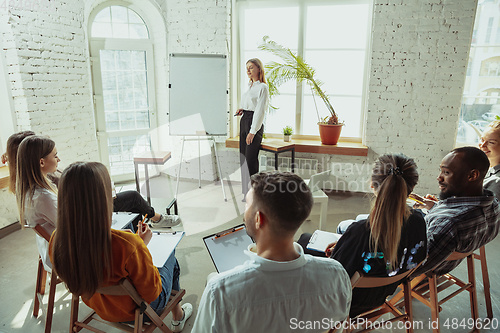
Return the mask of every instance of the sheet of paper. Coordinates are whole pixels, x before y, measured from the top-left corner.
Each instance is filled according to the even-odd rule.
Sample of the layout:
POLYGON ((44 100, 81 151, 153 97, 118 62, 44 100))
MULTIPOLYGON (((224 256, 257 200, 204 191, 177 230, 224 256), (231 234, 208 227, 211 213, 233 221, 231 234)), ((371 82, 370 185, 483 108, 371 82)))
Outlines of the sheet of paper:
POLYGON ((318 230, 316 230, 311 237, 311 238, 307 246, 308 249, 324 252, 329 243, 336 242, 340 239, 341 235, 341 234, 334 233, 318 230))
POLYGON ((117 230, 123 229, 127 227, 127 225, 133 221, 139 214, 126 212, 114 212, 112 216, 112 223, 111 228, 117 230))
POLYGON ((153 236, 151 240, 147 246, 152 256, 154 266, 160 267, 163 266, 165 262, 170 256, 184 235, 184 231, 178 231, 171 233, 161 233, 153 232, 153 236))

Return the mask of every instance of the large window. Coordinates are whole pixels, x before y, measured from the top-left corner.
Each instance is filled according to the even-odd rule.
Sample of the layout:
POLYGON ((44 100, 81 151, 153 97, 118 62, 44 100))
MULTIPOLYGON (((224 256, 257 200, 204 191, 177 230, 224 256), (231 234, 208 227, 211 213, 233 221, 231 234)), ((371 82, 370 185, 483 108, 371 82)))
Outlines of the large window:
MULTIPOLYGON (((275 60, 269 53, 259 50, 258 46, 266 34, 271 39, 299 54, 316 70, 318 77, 324 84, 323 88, 331 98, 332 105, 345 125, 341 136, 348 137, 360 137, 362 129, 362 114, 364 99, 365 65, 371 15, 370 0, 356 1, 262 1, 242 1, 239 5, 241 93, 247 89, 248 79, 244 71, 246 60, 257 57, 265 64, 275 60)), ((296 134, 309 135, 318 135, 316 106, 321 117, 328 116, 328 111, 319 97, 314 98, 308 85, 297 86, 296 82, 290 82, 280 87, 280 95, 271 100, 271 105, 278 108, 266 116, 265 133, 281 133, 283 126, 293 126, 296 134)))
POLYGON ((111 174, 115 180, 129 179, 133 173, 133 156, 138 153, 151 150, 149 131, 151 127, 155 127, 154 104, 154 87, 152 51, 152 45, 146 24, 136 12, 124 6, 109 6, 98 10, 91 27, 91 55, 94 60, 93 65, 93 82, 96 111, 96 123, 101 154, 101 159, 109 166, 111 174))
POLYGON ((460 118, 456 140, 458 144, 477 144, 479 138, 478 134, 484 130, 489 122, 496 119, 500 114, 500 4, 499 0, 488 1, 480 0, 478 5, 472 38, 468 67, 463 96, 460 118))

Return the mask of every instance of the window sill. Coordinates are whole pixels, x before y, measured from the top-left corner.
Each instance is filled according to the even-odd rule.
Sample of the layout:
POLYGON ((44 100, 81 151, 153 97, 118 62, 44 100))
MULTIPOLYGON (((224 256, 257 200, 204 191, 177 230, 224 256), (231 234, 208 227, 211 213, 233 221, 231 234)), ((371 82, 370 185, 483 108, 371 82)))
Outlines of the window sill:
POLYGON ((1 167, 0 168, 0 189, 7 188, 9 185, 9 171, 8 166, 3 166, 1 167))
MULTIPOLYGON (((285 146, 288 147, 292 146, 295 148, 295 152, 339 155, 360 156, 368 156, 368 147, 359 142, 340 141, 335 145, 324 145, 318 140, 297 139, 293 139, 289 142, 284 142, 283 139, 273 138, 267 138, 262 141, 262 145, 269 146, 276 148, 285 146)), ((226 148, 239 148, 239 136, 226 139, 226 148)))

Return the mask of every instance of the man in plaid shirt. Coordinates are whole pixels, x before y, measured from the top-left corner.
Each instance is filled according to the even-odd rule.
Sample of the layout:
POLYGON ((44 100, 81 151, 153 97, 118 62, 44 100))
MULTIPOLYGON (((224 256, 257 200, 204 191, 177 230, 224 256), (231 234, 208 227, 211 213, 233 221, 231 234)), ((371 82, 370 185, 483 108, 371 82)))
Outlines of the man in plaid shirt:
POLYGON ((431 270, 439 274, 448 273, 460 264, 461 260, 451 261, 445 261, 448 256, 455 251, 465 253, 478 249, 492 240, 497 236, 500 224, 500 208, 499 201, 491 191, 483 189, 483 180, 489 168, 489 161, 486 155, 480 149, 473 147, 463 147, 455 149, 445 156, 440 165, 440 173, 437 178, 440 190, 438 201, 428 194, 421 205, 416 204, 415 208, 428 208, 428 214, 424 217, 427 224, 428 254, 427 260, 411 275, 414 277, 431 270))

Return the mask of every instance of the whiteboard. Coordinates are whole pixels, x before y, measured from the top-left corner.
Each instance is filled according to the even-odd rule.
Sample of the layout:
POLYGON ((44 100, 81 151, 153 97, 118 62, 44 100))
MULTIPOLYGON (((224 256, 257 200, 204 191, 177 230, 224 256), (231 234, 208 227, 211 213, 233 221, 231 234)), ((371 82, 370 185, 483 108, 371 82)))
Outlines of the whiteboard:
POLYGON ((169 71, 170 75, 169 84, 169 114, 170 134, 186 136, 193 135, 227 135, 228 105, 227 82, 228 78, 227 67, 227 59, 226 55, 204 54, 176 54, 170 54, 169 71))

